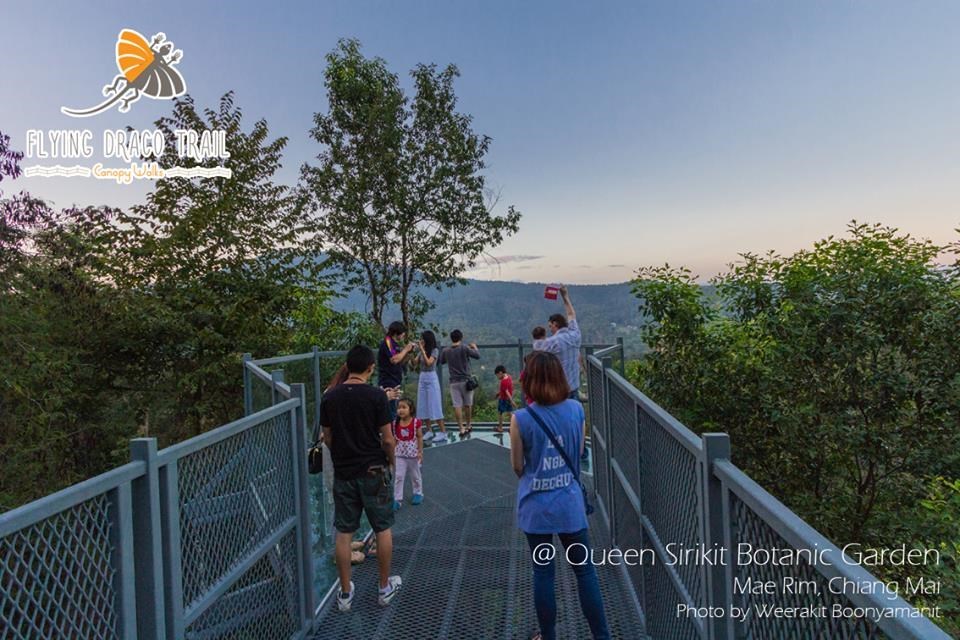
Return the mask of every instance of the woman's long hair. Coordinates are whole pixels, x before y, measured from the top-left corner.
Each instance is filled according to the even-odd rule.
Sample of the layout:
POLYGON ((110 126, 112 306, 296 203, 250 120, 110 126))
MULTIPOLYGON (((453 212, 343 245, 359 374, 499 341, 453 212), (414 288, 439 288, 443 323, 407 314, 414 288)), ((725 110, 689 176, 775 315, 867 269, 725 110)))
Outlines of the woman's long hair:
POLYGON ((544 406, 557 404, 567 399, 570 394, 570 389, 559 358, 553 353, 541 351, 533 351, 528 357, 523 374, 522 387, 525 396, 532 399, 538 404, 544 406))
POLYGON ((437 341, 434 332, 430 330, 427 330, 422 333, 421 337, 424 343, 425 356, 432 356, 437 347, 437 341))
POLYGON ((344 383, 350 374, 349 370, 346 364, 343 364, 335 373, 330 380, 326 390, 329 390, 338 385, 344 383))

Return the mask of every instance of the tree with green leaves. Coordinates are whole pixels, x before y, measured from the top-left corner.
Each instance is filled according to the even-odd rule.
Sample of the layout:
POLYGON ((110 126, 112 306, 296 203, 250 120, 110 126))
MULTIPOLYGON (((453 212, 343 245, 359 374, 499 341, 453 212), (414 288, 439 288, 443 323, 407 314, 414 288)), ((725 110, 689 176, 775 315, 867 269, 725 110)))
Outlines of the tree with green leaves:
POLYGON ((119 214, 110 228, 114 241, 110 261, 112 278, 123 290, 139 292, 141 303, 137 326, 152 356, 149 362, 151 388, 156 390, 154 406, 163 408, 152 422, 170 426, 169 438, 180 439, 235 418, 241 409, 236 399, 240 353, 280 354, 292 345, 291 316, 307 296, 318 296, 322 304, 330 293, 313 271, 317 261, 299 246, 305 222, 290 189, 275 180, 287 138, 270 138, 267 123, 261 119, 245 129, 240 108, 235 105, 232 93, 225 94, 216 109, 199 110, 189 96, 175 100, 172 114, 155 123, 165 134, 169 147, 160 161, 161 166, 221 166, 233 172, 231 177, 188 178, 178 177, 160 179, 144 203, 119 214), (175 130, 226 131, 227 159, 210 158, 202 161, 178 157, 173 148, 175 130))
MULTIPOLYGON (((0 511, 100 472, 120 461, 126 438, 136 432, 126 398, 131 367, 136 361, 129 344, 122 339, 125 311, 124 299, 113 286, 98 275, 103 249, 108 241, 98 229, 115 213, 107 208, 73 208, 56 212, 43 201, 23 192, 0 200, 0 408, 0 454, 5 462, 0 468, 0 511)), ((0 133, 0 179, 19 177, 21 154, 8 148, 9 139, 0 133)))
POLYGON ((735 462, 809 522, 842 545, 851 541, 878 548, 915 540, 954 545, 956 537, 931 541, 923 505, 932 477, 960 478, 960 345, 955 336, 960 323, 960 264, 946 266, 937 261, 947 248, 919 240, 888 227, 851 223, 847 237, 830 237, 790 256, 745 254, 728 272, 714 279, 715 296, 707 297, 691 272, 670 267, 641 268, 634 287, 649 320, 644 335, 651 350, 632 372, 637 385, 694 430, 730 433, 735 462))
POLYGON ((311 137, 323 146, 317 166, 305 165, 302 170, 302 188, 314 214, 318 240, 348 287, 365 289, 370 297, 370 317, 382 326, 385 306, 395 303, 408 327, 421 318, 432 306, 417 288, 443 289, 462 282, 462 273, 519 228, 520 213, 511 205, 501 216, 493 213, 499 198, 490 194, 483 172, 491 138, 474 133, 471 117, 456 111, 457 102, 453 83, 459 72, 455 66, 418 65, 411 73, 416 91, 410 100, 383 59, 364 57, 356 40, 344 40, 328 55, 325 75, 329 112, 315 114, 311 137))

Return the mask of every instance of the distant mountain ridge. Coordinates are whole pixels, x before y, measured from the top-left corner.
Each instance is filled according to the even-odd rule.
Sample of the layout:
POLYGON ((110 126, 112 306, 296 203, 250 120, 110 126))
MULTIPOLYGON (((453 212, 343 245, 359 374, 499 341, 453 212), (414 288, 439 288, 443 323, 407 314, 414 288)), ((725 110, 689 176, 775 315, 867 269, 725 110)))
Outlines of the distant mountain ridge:
MULTIPOLYGON (((544 299, 545 284, 478 280, 468 280, 467 284, 443 290, 417 289, 436 305, 426 316, 425 324, 436 327, 445 335, 454 329, 462 329, 469 339, 479 342, 512 342, 521 337, 526 343, 530 340, 532 327, 539 325, 546 326, 548 317, 563 310, 562 302, 544 299)), ((642 320, 639 309, 639 300, 632 293, 630 283, 595 285, 569 285, 570 296, 576 311, 585 343, 612 343, 619 337, 632 337, 636 342, 642 320)), ((353 290, 333 302, 336 310, 368 312, 368 297, 363 291, 353 290)), ((388 308, 383 321, 388 322, 399 316, 397 308, 388 308)))

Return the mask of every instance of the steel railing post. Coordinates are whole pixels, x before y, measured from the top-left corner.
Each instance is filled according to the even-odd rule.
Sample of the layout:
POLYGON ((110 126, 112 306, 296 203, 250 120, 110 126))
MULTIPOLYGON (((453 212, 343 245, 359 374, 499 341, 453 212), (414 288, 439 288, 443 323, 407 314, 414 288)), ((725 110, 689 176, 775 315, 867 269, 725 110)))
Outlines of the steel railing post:
POLYGON ((314 410, 311 423, 312 427, 312 433, 319 434, 320 406, 322 399, 322 395, 323 391, 320 376, 320 361, 319 348, 315 345, 312 350, 313 354, 312 364, 313 374, 314 410))
POLYGON ((615 475, 611 466, 613 441, 612 424, 613 423, 610 408, 610 389, 609 372, 612 368, 612 357, 605 356, 601 359, 602 367, 602 387, 601 391, 603 406, 603 416, 604 426, 603 430, 605 446, 604 451, 604 457, 606 473, 605 500, 609 520, 608 524, 613 544, 617 545, 616 530, 617 512, 612 489, 615 475))
POLYGON ((291 422, 293 445, 292 468, 295 474, 297 501, 297 507, 299 514, 297 531, 299 568, 301 596, 300 601, 302 609, 302 624, 304 629, 311 629, 314 611, 313 562, 311 547, 311 523, 309 494, 307 476, 306 449, 307 428, 306 411, 306 391, 304 383, 291 384, 292 396, 299 400, 299 405, 294 408, 291 422))
MULTIPOLYGON (((439 385, 441 389, 441 399, 443 396, 443 367, 439 360, 439 354, 438 358, 435 364, 435 370, 437 374, 438 378, 439 385)), ((439 343, 437 347, 439 353, 443 354, 442 353, 444 346, 439 343)))
MULTIPOLYGON (((517 338, 518 358, 518 368, 516 371, 516 375, 518 379, 518 385, 519 383, 519 376, 524 367, 524 348, 522 340, 523 339, 517 338)), ((521 399, 521 406, 525 406, 525 397, 522 389, 522 385, 520 385, 521 399)))
POLYGON ((622 336, 617 338, 617 343, 619 347, 620 360, 619 365, 619 372, 621 376, 626 377, 625 370, 625 352, 624 339, 622 336))
POLYGON ((157 440, 153 438, 137 438, 130 442, 131 460, 144 462, 146 466, 145 475, 132 483, 135 581, 137 608, 137 637, 144 640, 163 640, 166 636, 160 498, 159 473, 157 459, 157 440))
POLYGON ((159 475, 160 499, 161 511, 162 551, 164 575, 164 587, 163 591, 166 608, 165 616, 167 637, 170 640, 179 640, 184 637, 185 632, 184 617, 181 530, 178 462, 174 459, 161 467, 159 475))
POLYGON ((248 368, 248 364, 252 359, 252 354, 248 353, 244 353, 242 358, 243 362, 243 380, 244 392, 243 390, 244 415, 249 417, 253 412, 253 395, 251 374, 248 368))
POLYGON ((112 563, 114 571, 113 588, 116 595, 117 637, 123 640, 134 640, 137 636, 137 607, 135 586, 134 541, 131 484, 123 483, 107 493, 110 506, 110 540, 113 551, 112 563))
POLYGON ((284 383, 284 370, 279 369, 271 371, 271 406, 277 404, 282 401, 279 397, 277 383, 284 383))
MULTIPOLYGON (((702 539, 706 549, 722 548, 728 543, 727 528, 729 518, 725 511, 729 506, 729 501, 724 499, 724 488, 722 482, 713 474, 714 463, 719 460, 729 460, 731 450, 729 436, 724 433, 707 433, 702 436, 701 460, 703 481, 701 489, 702 505, 702 539)), ((734 621, 729 613, 733 604, 731 586, 728 576, 727 563, 718 563, 712 566, 706 566, 705 577, 707 599, 707 606, 715 607, 723 611, 725 615, 708 618, 708 636, 710 640, 732 640, 734 636, 734 621)), ((733 550, 728 550, 727 555, 731 554, 733 550)), ((728 556, 728 562, 732 561, 728 556)))

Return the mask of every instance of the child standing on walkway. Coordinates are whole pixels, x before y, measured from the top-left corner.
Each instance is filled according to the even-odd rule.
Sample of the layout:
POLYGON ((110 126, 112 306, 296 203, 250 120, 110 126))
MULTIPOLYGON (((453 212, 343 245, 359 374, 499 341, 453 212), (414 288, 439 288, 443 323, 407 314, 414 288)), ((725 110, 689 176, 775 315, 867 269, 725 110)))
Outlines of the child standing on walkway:
POLYGON ((412 505, 420 505, 423 499, 422 478, 420 465, 423 459, 423 444, 422 421, 414 417, 416 408, 413 401, 407 398, 403 398, 398 401, 397 416, 393 424, 393 433, 396 440, 395 455, 395 465, 394 498, 393 509, 398 510, 402 505, 404 489, 404 479, 410 474, 413 490, 412 505))
POLYGON ((504 365, 497 365, 495 369, 495 374, 500 381, 498 396, 498 427, 494 430, 498 433, 503 433, 503 423, 505 414, 510 414, 517 406, 513 396, 514 392, 512 377, 508 374, 504 365))

